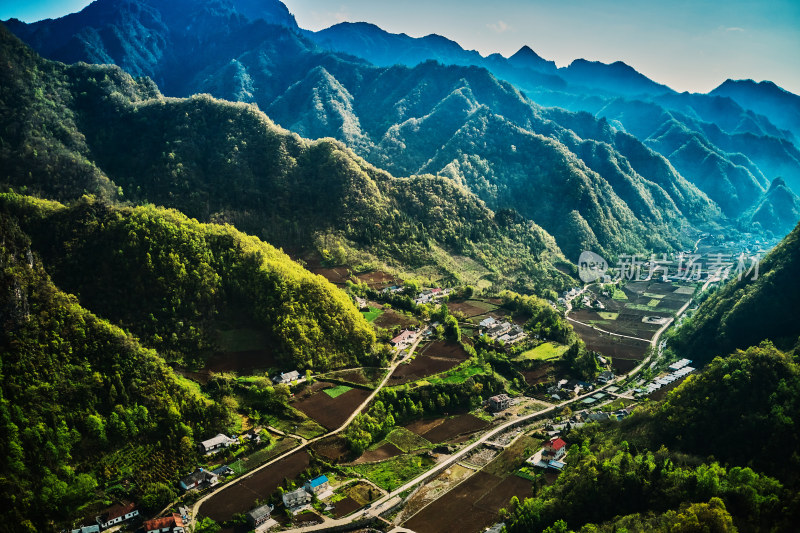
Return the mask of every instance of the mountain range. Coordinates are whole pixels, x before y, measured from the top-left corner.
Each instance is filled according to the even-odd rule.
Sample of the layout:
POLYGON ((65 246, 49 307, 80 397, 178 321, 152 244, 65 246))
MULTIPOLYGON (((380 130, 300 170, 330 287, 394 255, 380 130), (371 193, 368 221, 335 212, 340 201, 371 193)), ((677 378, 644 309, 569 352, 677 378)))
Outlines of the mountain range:
POLYGON ((233 224, 297 255, 328 255, 330 261, 366 268, 384 265, 404 272, 487 287, 496 282, 540 290, 567 286, 570 268, 550 234, 515 214, 492 213, 476 196, 451 180, 427 175, 399 179, 363 161, 340 143, 330 139, 311 142, 278 127, 253 105, 221 101, 204 94, 187 99, 164 99, 149 78, 135 80, 116 66, 65 65, 40 59, 8 32, 1 30, 2 52, 6 67, 0 74, 0 114, 3 124, 14 125, 0 151, 7 185, 68 203, 88 192, 106 201, 150 202, 176 208, 199 220, 233 224))
POLYGON ((336 137, 370 163, 400 176, 436 174, 475 194, 493 211, 511 209, 552 235, 568 258, 590 248, 612 256, 622 252, 678 249, 692 241, 685 229, 750 228, 746 213, 756 209, 774 214, 779 220, 765 229, 782 233, 794 226, 793 201, 772 204, 773 196, 767 194, 774 174, 779 170, 792 196, 798 157, 789 133, 725 97, 705 97, 680 113, 657 99, 677 98, 684 106, 697 95, 678 95, 621 64, 605 65, 578 61, 561 70, 526 48, 508 59, 493 56, 483 59, 436 35, 422 40, 388 34, 373 26, 360 24, 335 27, 316 34, 302 31, 281 2, 242 3, 229 0, 193 4, 100 0, 76 15, 28 25, 11 20, 7 27, 45 56, 64 61, 113 62, 135 76, 149 76, 165 95, 183 97, 205 91, 219 98, 256 104, 275 122, 308 138, 336 137), (356 46, 366 58, 326 49, 354 34, 388 45, 356 46), (712 103, 717 101, 738 107, 742 125, 739 130, 722 121, 712 103), (501 68, 548 77, 532 91, 523 78, 504 73, 501 68), (529 98, 551 105, 551 97, 574 111, 540 106, 529 98), (409 53, 404 67, 388 52, 409 53), (627 93, 615 86, 614 79, 621 80, 627 93))

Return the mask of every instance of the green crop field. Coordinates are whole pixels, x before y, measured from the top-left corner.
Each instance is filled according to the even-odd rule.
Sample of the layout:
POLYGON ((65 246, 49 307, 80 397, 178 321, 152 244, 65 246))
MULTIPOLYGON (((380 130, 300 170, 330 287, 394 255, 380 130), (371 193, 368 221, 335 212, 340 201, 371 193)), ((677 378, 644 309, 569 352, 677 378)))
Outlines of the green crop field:
POLYGON ((615 288, 612 297, 612 299, 617 300, 627 300, 628 298, 624 291, 618 288, 615 288))
POLYGON ((327 395, 334 399, 352 389, 351 387, 344 385, 339 385, 334 387, 323 390, 327 395))
POLYGON ((423 456, 413 456, 403 455, 379 463, 359 465, 348 467, 348 469, 358 475, 366 478, 385 490, 393 490, 427 470, 434 463, 433 459, 423 456))
POLYGON ((519 361, 524 360, 553 360, 559 358, 569 348, 566 346, 550 342, 546 342, 532 349, 525 351, 514 359, 519 361))
POLYGON ((604 319, 607 320, 613 321, 617 319, 619 315, 619 313, 613 312, 598 312, 598 315, 604 319))
POLYGON ((379 308, 370 307, 368 311, 363 311, 362 314, 367 321, 371 323, 375 321, 378 317, 382 315, 384 311, 379 308))

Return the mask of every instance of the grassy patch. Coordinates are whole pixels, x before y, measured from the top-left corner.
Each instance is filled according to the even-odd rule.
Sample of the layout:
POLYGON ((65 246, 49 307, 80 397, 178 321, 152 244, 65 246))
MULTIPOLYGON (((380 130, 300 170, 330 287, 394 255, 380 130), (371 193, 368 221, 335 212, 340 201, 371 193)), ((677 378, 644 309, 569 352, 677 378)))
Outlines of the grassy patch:
POLYGON ((607 320, 614 321, 618 319, 619 313, 611 312, 598 312, 598 315, 605 320, 607 320))
POLYGON ((297 445, 298 441, 292 438, 281 438, 274 441, 267 447, 257 451, 246 457, 241 458, 227 465, 234 471, 237 476, 254 469, 294 447, 297 445))
POLYGON ((265 421, 271 426, 285 433, 298 435, 306 439, 310 439, 326 433, 326 429, 313 420, 309 418, 299 411, 293 408, 289 407, 293 415, 293 419, 281 418, 271 416, 265 421))
POLYGON ((382 315, 384 311, 380 308, 370 307, 368 311, 363 311, 362 314, 367 321, 371 323, 375 321, 378 317, 382 315))
POLYGON ((356 465, 348 468, 356 474, 366 478, 385 490, 393 490, 422 473, 433 465, 434 461, 428 457, 403 455, 383 462, 372 464, 356 465))
POLYGON ((648 307, 654 308, 658 306, 660 302, 660 300, 658 299, 651 299, 647 304, 648 307))
POLYGON ((529 467, 525 466, 518 469, 514 474, 518 476, 529 481, 536 482, 538 478, 537 474, 529 467))
POLYGON ((329 396, 334 399, 352 389, 351 387, 344 385, 339 385, 334 387, 326 389, 323 391, 329 396))
POLYGON ((612 295, 612 299, 617 300, 627 300, 628 298, 624 291, 620 289, 615 287, 614 292, 612 295))
POLYGON ((398 427, 388 434, 385 440, 393 444, 402 451, 406 453, 409 452, 427 448, 433 445, 429 441, 418 435, 403 427, 398 427))
POLYGON ((423 381, 416 382, 417 385, 428 384, 457 384, 462 383, 471 377, 485 372, 483 366, 476 364, 472 359, 455 368, 435 376, 429 376, 423 381))
POLYGON ((644 295, 642 296, 647 297, 653 299, 660 299, 664 298, 665 294, 658 294, 646 292, 642 294, 644 295))
POLYGON ((568 348, 567 346, 550 342, 546 342, 539 345, 532 349, 525 351, 514 359, 518 361, 527 360, 552 360, 560 358, 568 348))

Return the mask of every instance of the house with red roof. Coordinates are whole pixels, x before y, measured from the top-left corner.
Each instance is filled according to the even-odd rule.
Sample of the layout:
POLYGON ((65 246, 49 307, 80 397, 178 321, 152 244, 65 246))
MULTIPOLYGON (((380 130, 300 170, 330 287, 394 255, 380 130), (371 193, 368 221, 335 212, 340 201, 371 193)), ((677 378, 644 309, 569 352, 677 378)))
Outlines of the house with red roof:
POLYGON ((173 513, 172 515, 151 520, 145 522, 143 526, 145 533, 185 533, 186 529, 181 514, 173 513))
POLYGON ((560 438, 555 438, 548 441, 544 444, 544 448, 542 454, 543 458, 558 460, 562 458, 566 453, 566 442, 560 438))

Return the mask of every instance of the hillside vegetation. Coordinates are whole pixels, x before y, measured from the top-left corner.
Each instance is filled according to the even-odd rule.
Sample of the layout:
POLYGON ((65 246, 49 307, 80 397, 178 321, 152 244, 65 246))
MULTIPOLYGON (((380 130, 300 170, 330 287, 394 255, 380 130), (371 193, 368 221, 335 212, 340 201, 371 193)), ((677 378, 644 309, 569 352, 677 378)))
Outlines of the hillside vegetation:
POLYGON ((3 120, 14 133, 0 155, 7 164, 3 181, 15 187, 58 200, 74 200, 86 192, 114 201, 150 202, 175 208, 202 221, 231 223, 242 230, 299 253, 318 252, 333 264, 380 265, 385 263, 402 271, 423 269, 448 282, 484 280, 486 285, 502 281, 532 290, 567 286, 569 278, 553 267, 565 262, 551 235, 519 216, 496 217, 477 197, 448 179, 425 176, 396 178, 369 165, 334 140, 308 141, 277 127, 253 105, 227 103, 202 94, 188 99, 163 98, 148 79, 135 80, 116 67, 79 65, 69 67, 42 60, 3 29, 4 84, 0 104, 3 120), (447 255, 469 258, 467 262, 444 260, 447 255), (34 87, 18 94, 5 87, 34 87), (61 113, 73 121, 61 121, 61 113))
POLYGON ((229 410, 181 384, 157 352, 144 348, 135 337, 83 308, 75 297, 58 289, 51 281, 27 237, 5 211, 0 216, 0 508, 4 531, 51 531, 69 523, 72 517, 98 510, 131 489, 141 495, 173 480, 194 461, 194 439, 228 429, 232 421, 229 410), (119 475, 117 468, 128 468, 137 483, 125 490, 102 492, 102 485, 119 475), (147 460, 130 463, 130 447, 150 449, 147 460))
POLYGON ((30 236, 32 249, 40 255, 59 288, 79 296, 82 305, 137 335, 146 345, 171 358, 197 364, 202 362, 202 357, 219 348, 214 345, 218 324, 223 318, 261 331, 280 362, 302 368, 326 369, 368 362, 375 334, 346 295, 321 277, 312 275, 280 251, 229 226, 201 224, 174 211, 154 207, 116 208, 85 198, 69 207, 4 193, 0 197, 0 212, 16 217, 23 230, 30 236))
POLYGON ((798 226, 760 261, 758 279, 752 281, 753 273, 727 284, 704 301, 693 316, 681 327, 671 341, 674 349, 701 364, 708 362, 716 356, 724 356, 738 349, 745 349, 767 339, 784 349, 793 349, 800 337, 800 325, 796 320, 794 310, 800 294, 800 285, 797 280, 800 275, 800 226, 798 226))

